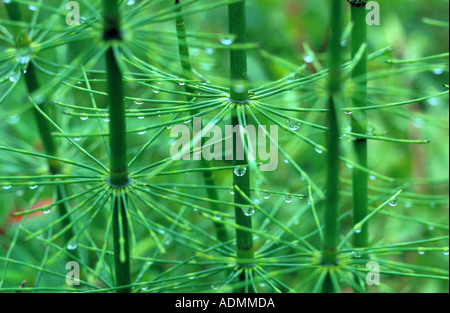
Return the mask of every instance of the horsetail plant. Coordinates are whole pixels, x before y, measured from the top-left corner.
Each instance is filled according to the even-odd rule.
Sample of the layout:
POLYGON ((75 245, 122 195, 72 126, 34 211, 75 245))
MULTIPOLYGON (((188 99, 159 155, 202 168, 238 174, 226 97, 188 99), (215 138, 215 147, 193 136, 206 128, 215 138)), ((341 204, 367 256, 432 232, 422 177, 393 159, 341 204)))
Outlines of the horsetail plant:
MULTIPOLYGON (((109 180, 112 188, 111 197, 111 207, 113 222, 114 250, 115 282, 118 287, 130 285, 131 281, 130 272, 130 259, 128 214, 128 200, 125 190, 129 184, 127 155, 126 132, 125 105, 123 76, 118 61, 121 52, 120 47, 116 44, 122 39, 120 21, 119 4, 119 0, 104 0, 104 33, 103 37, 106 42, 111 44, 107 51, 105 56, 106 60, 108 88, 109 124, 109 140, 111 155, 110 171, 109 180)), ((127 292, 131 291, 131 287, 125 287, 119 291, 127 292)))
MULTIPOLYGON (((245 49, 230 50, 230 73, 231 77, 230 90, 230 100, 234 105, 231 118, 232 126, 237 126, 239 130, 236 134, 236 138, 233 144, 233 164, 235 168, 233 171, 233 184, 236 189, 234 194, 235 208, 236 224, 251 229, 252 227, 252 216, 241 206, 248 203, 244 196, 250 197, 250 170, 246 146, 248 143, 244 134, 244 129, 247 125, 247 120, 245 112, 245 108, 248 104, 249 91, 248 82, 247 53, 245 49), (244 151, 244 160, 238 160, 238 150, 244 151)), ((236 229, 236 250, 237 262, 243 271, 239 279, 245 282, 248 278, 247 267, 252 264, 254 258, 253 235, 250 231, 241 229, 236 229)), ((246 6, 246 0, 228 5, 228 15, 229 31, 230 35, 234 36, 236 44, 245 44, 247 39, 246 6)), ((248 284, 245 284, 240 290, 248 292, 248 284)))
MULTIPOLYGON (((349 1, 351 8, 351 19, 352 23, 351 42, 351 53, 352 59, 357 58, 361 52, 359 60, 353 69, 351 74, 355 89, 353 99, 353 107, 363 107, 367 106, 367 40, 366 7, 367 1, 349 1)), ((367 216, 368 210, 368 173, 354 167, 353 172, 353 224, 362 227, 354 235, 354 246, 358 248, 367 246, 368 242, 368 223, 361 225, 358 224, 367 216)), ((357 158, 357 163, 364 168, 368 168, 368 151, 366 138, 357 138, 354 142, 354 147, 357 158)), ((351 129, 352 133, 367 134, 368 128, 366 112, 359 111, 352 114, 351 129)))
MULTIPOLYGON (((23 74, 29 95, 29 97, 34 97, 36 91, 40 89, 40 84, 38 80, 37 71, 31 59, 33 56, 33 43, 30 39, 28 34, 24 33, 18 28, 14 28, 14 32, 16 44, 17 54, 16 58, 20 64, 20 70, 19 75, 23 74)), ((42 142, 44 151, 48 156, 58 157, 58 153, 57 144, 54 138, 50 135, 52 127, 45 117, 48 112, 48 104, 45 99, 35 98, 41 109, 32 108, 33 114, 37 125, 39 136, 42 142)), ((11 21, 18 22, 22 21, 22 16, 21 9, 16 1, 6 5, 6 11, 11 21)), ((68 216, 68 208, 65 203, 61 203, 57 206, 60 216, 63 218, 61 223, 63 228, 71 225, 70 216, 68 216)), ((60 163, 47 158, 48 170, 49 174, 54 175, 62 174, 63 170, 60 163)), ((59 202, 67 196, 67 191, 65 185, 55 185, 55 202, 59 202)), ((65 238, 66 243, 70 244, 74 237, 74 231, 71 227, 66 233, 65 238)), ((78 258, 78 251, 70 251, 75 258, 78 258)))
MULTIPOLYGON (((194 89, 190 87, 190 81, 193 80, 194 76, 190 59, 189 47, 186 36, 186 30, 185 21, 182 12, 182 8, 179 7, 180 3, 180 0, 176 0, 175 3, 178 15, 176 19, 176 26, 180 59, 182 71, 182 77, 186 79, 189 82, 184 81, 185 90, 188 95, 186 96, 187 101, 192 101, 194 97, 195 91, 194 89)), ((207 186, 206 191, 210 199, 217 201, 219 201, 219 195, 216 188, 215 176, 214 172, 205 170, 203 173, 203 179, 206 186, 207 186)), ((218 239, 223 242, 228 242, 228 234, 225 225, 218 223, 214 223, 218 239)), ((221 211, 221 206, 216 202, 210 202, 210 208, 215 211, 221 211)), ((201 159, 201 168, 210 168, 212 165, 204 159, 201 159)), ((206 140, 202 137, 201 146, 205 146, 206 140)), ((194 115, 199 112, 194 111, 191 115, 194 115)), ((202 120, 202 130, 205 125, 202 120)))
POLYGON ((343 6, 340 1, 333 1, 330 6, 331 26, 331 31, 329 53, 329 58, 330 72, 328 86, 328 90, 329 94, 327 119, 328 123, 327 143, 328 147, 327 164, 327 186, 325 218, 325 225, 322 261, 324 265, 329 266, 323 289, 326 293, 334 290, 337 283, 334 268, 337 264, 337 247, 339 236, 339 216, 340 212, 339 187, 339 179, 340 175, 339 168, 340 131, 337 113, 339 110, 339 98, 341 90, 341 57, 342 53, 341 40, 342 16, 343 6))
MULTIPOLYGON (((448 178, 442 176, 442 147, 448 147, 448 138, 441 133, 449 127, 442 101, 448 99, 448 54, 428 49, 395 52, 377 32, 366 39, 365 1, 350 1, 351 24, 344 30, 345 0, 329 2, 331 25, 323 27, 323 11, 314 11, 315 19, 305 19, 306 27, 296 34, 274 21, 269 31, 261 21, 283 9, 280 2, 232 0, 121 1, 117 0, 81 0, 80 25, 65 25, 63 18, 67 12, 65 0, 11 0, 0 4, 0 291, 4 292, 127 292, 140 293, 189 292, 372 292, 448 290, 448 178), (253 160, 255 144, 245 126, 255 127, 281 159, 276 170, 265 172, 258 168, 265 158, 253 160), (55 149, 38 150, 34 136, 27 135, 25 118, 30 107, 47 128, 39 140, 53 141, 55 149), (16 82, 17 50, 27 45, 26 34, 34 51, 20 85, 16 82), (435 139, 441 147, 425 146, 429 154, 408 162, 409 155, 422 155, 408 145, 429 143, 421 137, 435 139), (74 287, 68 279, 67 258, 81 267, 80 286, 74 287), (378 265, 379 285, 370 287, 370 264, 378 265), (304 50, 303 60, 298 62, 299 53, 291 48, 309 36, 309 40, 300 45, 304 50), (57 187, 67 191, 50 201, 46 197, 57 187), (262 37, 263 45, 247 43, 247 30, 254 38, 262 37), (53 206, 67 206, 65 214, 49 214, 53 206), (283 45, 274 47, 270 35, 283 36, 283 45), (206 149, 214 150, 214 159, 202 158, 206 149), (10 11, 11 19, 5 18, 3 7, 23 9, 10 11), (63 58, 60 51, 82 46, 63 58), (377 128, 369 131, 367 115, 370 110, 370 120, 377 128), (372 52, 367 45, 378 39, 377 48, 372 52), (373 151, 369 169, 367 146, 373 151), (58 172, 48 172, 49 165, 54 165, 58 172), (408 60, 398 59, 398 55, 410 55, 408 60), (214 127, 214 137, 205 135, 214 127), (243 150, 244 160, 236 160, 243 150), (174 136, 181 129, 182 138, 174 136), (425 175, 413 174, 420 169, 425 175)), ((440 37, 428 29, 414 25, 434 39, 440 37)), ((312 6, 305 6, 303 15, 311 14, 312 6)), ((285 16, 297 13, 290 6, 285 16)), ((429 7, 442 7, 434 2, 429 7)))

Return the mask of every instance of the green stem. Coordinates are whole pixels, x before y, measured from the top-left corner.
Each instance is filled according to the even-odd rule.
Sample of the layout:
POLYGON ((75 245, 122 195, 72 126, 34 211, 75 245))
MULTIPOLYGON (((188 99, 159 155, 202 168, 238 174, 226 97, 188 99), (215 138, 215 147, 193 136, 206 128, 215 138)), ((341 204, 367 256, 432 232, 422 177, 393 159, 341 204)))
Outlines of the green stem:
MULTIPOLYGON (((327 183, 326 204, 324 237, 322 263, 326 266, 335 266, 337 262, 337 247, 339 235, 339 156, 339 141, 340 133, 336 106, 341 87, 341 73, 340 71, 342 48, 340 44, 342 29, 342 6, 341 1, 333 0, 331 7, 331 32, 329 52, 329 56, 330 74, 328 87, 329 91, 328 111, 327 116, 329 130, 327 134, 328 155, 327 156, 327 183)), ((333 292, 335 291, 332 285, 331 278, 328 274, 323 287, 323 292, 333 292)))
MULTIPOLYGON (((51 134, 51 125, 47 120, 37 109, 33 107, 33 114, 37 125, 38 131, 43 147, 44 153, 50 156, 57 157, 58 153, 57 144, 51 134)), ((35 68, 31 60, 23 74, 29 95, 31 95, 40 88, 40 84, 38 80, 38 76, 35 68)), ((16 41, 18 53, 20 53, 22 49, 27 50, 30 46, 30 41, 27 34, 21 34, 20 28, 14 28, 14 33, 16 37, 16 41)), ((22 21, 22 15, 19 4, 15 2, 5 4, 7 14, 10 19, 14 21, 22 21)), ((69 243, 74 237, 74 230, 71 226, 71 219, 69 215, 60 222, 63 229, 68 229, 64 236, 66 243, 69 243)), ((63 169, 60 162, 48 159, 47 162, 48 170, 50 174, 55 175, 61 174, 63 169)), ((65 185, 57 185, 55 194, 56 202, 58 202, 66 197, 67 192, 65 185)), ((67 215, 68 210, 67 203, 61 203, 58 207, 58 211, 61 217, 67 215)), ((41 103, 37 103, 45 114, 48 115, 48 105, 45 101, 41 103)), ((79 257, 78 251, 71 250, 69 253, 77 260, 79 257)))
MULTIPOLYGON (((238 110, 239 105, 245 106, 248 99, 248 92, 249 88, 248 84, 247 67, 247 52, 243 49, 230 50, 230 71, 231 76, 230 95, 231 101, 237 103, 232 113, 232 125, 239 125, 238 110)), ((236 43, 246 43, 246 0, 228 5, 229 25, 229 33, 236 38, 236 43)), ((251 232, 239 229, 236 229, 237 262, 242 267, 248 266, 254 258, 253 236, 251 232)), ((248 165, 248 159, 246 154, 244 160, 237 160, 237 140, 234 140, 233 155, 233 163, 235 167, 245 166, 248 168, 243 175, 233 175, 234 185, 238 186, 241 191, 250 198, 251 197, 250 182, 250 171, 248 165)), ((235 208, 236 224, 251 229, 252 227, 252 217, 245 214, 240 205, 247 203, 245 199, 239 192, 235 192, 234 196, 235 208)), ((240 276, 240 281, 245 283, 245 274, 240 276)), ((239 291, 244 292, 245 286, 239 291)), ((238 132, 237 136, 242 136, 238 132)))
MULTIPOLYGON (((122 195, 120 196, 112 196, 113 232, 114 257, 115 273, 115 281, 116 287, 127 286, 131 284, 130 261, 129 234, 129 229, 127 217, 127 200, 126 196, 122 195)), ((117 290, 120 293, 127 293, 131 292, 131 287, 125 287, 117 290)))
MULTIPOLYGON (((129 182, 127 156, 126 131, 125 102, 124 83, 123 76, 116 58, 114 46, 115 42, 111 42, 111 47, 107 50, 106 55, 108 99, 109 113, 109 141, 111 154, 110 167, 110 183, 113 188, 112 197, 113 231, 115 278, 116 287, 131 285, 129 240, 129 234, 127 214, 127 197, 121 193, 129 182)), ((104 0, 104 37, 105 42, 121 40, 121 36, 119 6, 119 0, 104 0)), ((131 292, 131 287, 118 288, 118 292, 131 292)))
MULTIPOLYGON (((183 71, 182 76, 186 79, 191 80, 193 76, 188 43, 186 37, 186 30, 184 17, 181 14, 182 10, 180 7, 175 10, 178 14, 176 21, 176 27, 178 39, 178 43, 181 66, 183 71)), ((228 242, 228 236, 225 225, 221 223, 214 223, 217 237, 221 242, 228 242)), ((213 171, 203 171, 203 178, 206 186, 215 187, 216 185, 215 179, 213 171)), ((206 188, 207 193, 209 198, 215 200, 219 200, 218 192, 216 188, 206 188)), ((213 164, 203 158, 201 160, 201 167, 206 168, 210 168, 213 164)), ((210 208, 215 211, 222 211, 220 205, 216 203, 211 203, 210 208)), ((195 90, 191 89, 190 84, 185 84, 185 91, 190 94, 195 93, 195 90)), ((202 146, 204 146, 207 139, 202 137, 202 146)), ((193 100, 193 96, 187 96, 187 100, 189 101, 193 100)), ((178 5, 180 4, 180 0, 176 0, 174 4, 178 5)), ((194 115, 199 112, 195 111, 191 113, 194 115)), ((202 120, 202 130, 204 125, 202 120)))
MULTIPOLYGON (((354 225, 358 224, 367 216, 368 210, 368 173, 354 167, 353 174, 353 221, 354 225)), ((361 6, 351 5, 351 15, 353 26, 351 38, 351 46, 352 58, 354 58, 362 46, 367 43, 367 29, 365 4, 361 6)), ((352 71, 352 79, 355 85, 355 92, 353 98, 354 107, 363 107, 367 106, 367 49, 365 49, 361 58, 352 71)), ((367 139, 361 138, 355 140, 354 145, 358 164, 366 169, 368 165, 368 160, 367 139)), ((367 114, 361 110, 353 114, 351 124, 353 133, 367 134, 367 114)), ((363 247, 367 246, 368 240, 368 223, 364 223, 361 228, 361 232, 354 235, 353 240, 354 247, 363 247)))

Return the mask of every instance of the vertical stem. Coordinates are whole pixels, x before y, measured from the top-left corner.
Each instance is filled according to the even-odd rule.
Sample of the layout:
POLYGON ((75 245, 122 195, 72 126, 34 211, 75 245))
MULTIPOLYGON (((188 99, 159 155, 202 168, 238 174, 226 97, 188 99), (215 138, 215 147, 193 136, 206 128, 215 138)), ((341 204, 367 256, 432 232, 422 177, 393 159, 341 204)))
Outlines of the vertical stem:
MULTIPOLYGON (((111 154, 110 167, 110 183, 113 187, 112 196, 113 232, 114 251, 115 281, 117 287, 130 285, 131 281, 130 268, 129 234, 127 218, 127 197, 122 192, 129 182, 128 173, 126 134, 125 100, 123 76, 116 58, 114 46, 114 42, 112 42, 110 47, 106 53, 107 79, 109 115, 110 122, 109 125, 109 141, 111 154)), ((104 39, 106 42, 110 41, 121 41, 121 36, 119 6, 119 0, 103 0, 104 16, 104 39)), ((119 292, 131 292, 131 287, 126 287, 116 290, 119 292)), ((118 47, 116 51, 120 52, 118 47)))
MULTIPOLYGON (((44 152, 50 156, 58 156, 58 151, 56 143, 54 139, 51 135, 51 125, 41 113, 33 107, 33 114, 37 125, 38 131, 43 147, 44 152)), ((29 95, 31 95, 40 88, 40 84, 38 80, 37 72, 32 62, 30 61, 23 75, 29 95)), ((6 11, 9 18, 14 21, 22 21, 22 14, 19 4, 15 2, 5 3, 6 11)), ((21 34, 21 31, 19 27, 14 27, 13 30, 15 36, 17 48, 18 50, 25 49, 29 49, 30 43, 31 43, 27 34, 21 34)), ((66 226, 71 225, 71 219, 69 215, 61 221, 62 228, 67 230, 64 235, 66 243, 70 242, 74 236, 74 229, 66 226)), ((53 160, 47 160, 48 169, 49 173, 53 175, 60 174, 62 171, 61 163, 53 160)), ((55 192, 56 201, 64 199, 67 193, 65 185, 57 185, 55 192)), ((64 216, 68 213, 67 203, 61 203, 58 207, 58 209, 60 216, 64 216)), ((45 114, 48 115, 48 105, 45 101, 41 103, 37 103, 45 114)), ((79 257, 78 251, 72 250, 68 252, 76 259, 80 258, 79 257)))
MULTIPOLYGON (((115 283, 117 287, 130 285, 131 281, 130 265, 129 230, 126 209, 127 198, 123 195, 113 195, 112 198, 113 234, 114 255, 115 275, 115 283)), ((117 289, 117 292, 123 293, 127 293, 131 292, 131 287, 125 287, 123 288, 117 289)))
MULTIPOLYGON (((247 72, 247 55, 246 50, 242 49, 230 50, 230 58, 231 80, 230 91, 231 101, 235 102, 235 107, 232 112, 232 126, 239 125, 238 110, 238 106, 242 105, 245 106, 248 99, 248 89, 249 91, 247 72)), ((229 33, 236 38, 236 43, 246 43, 246 0, 228 5, 229 23, 229 33)), ((253 237, 251 232, 243 230, 236 229, 237 262, 242 267, 248 266, 248 262, 254 258, 253 237)), ((243 176, 234 175, 234 185, 238 186, 243 192, 246 195, 250 198, 250 171, 248 167, 248 160, 247 156, 242 160, 237 160, 237 140, 234 140, 233 155, 233 162, 234 166, 245 166, 248 168, 243 176)), ((237 225, 243 226, 247 228, 252 228, 252 217, 244 214, 241 205, 247 203, 243 196, 239 192, 235 192, 234 196, 236 221, 237 225)), ((241 275, 240 280, 245 282, 245 275, 241 275)), ((238 132, 237 136, 242 136, 238 132)), ((241 291, 245 291, 245 286, 241 291)))
MULTIPOLYGON (((341 72, 340 72, 342 48, 340 44, 341 39, 342 15, 342 5, 340 0, 332 0, 330 15, 331 21, 331 32, 329 52, 329 60, 330 72, 328 90, 329 88, 329 96, 327 117, 329 130, 327 136, 328 151, 327 162, 327 191, 326 195, 327 199, 326 203, 324 239, 323 250, 323 257, 322 261, 324 265, 333 266, 336 264, 337 256, 337 246, 339 234, 339 149, 339 126, 336 105, 336 101, 341 88, 341 72)), ((332 286, 331 279, 328 275, 323 287, 324 292, 331 292, 335 291, 332 286)))
MULTIPOLYGON (((182 10, 179 6, 175 11, 179 14, 176 19, 176 26, 180 59, 183 72, 182 75, 184 78, 189 80, 193 78, 192 68, 190 60, 189 46, 186 37, 185 19, 182 14, 181 16, 182 10)), ((214 223, 214 224, 218 240, 224 242, 228 241, 228 237, 225 225, 220 223, 214 223)), ((203 171, 203 178, 206 186, 215 187, 216 185, 215 179, 213 171, 203 171)), ((218 192, 216 188, 205 188, 209 198, 215 200, 219 200, 218 192)), ((201 166, 204 168, 211 168, 211 163, 203 158, 201 160, 201 166)), ((210 208, 215 211, 221 211, 221 206, 216 203, 210 203, 210 208)), ((196 92, 190 87, 190 84, 185 84, 185 91, 188 93, 192 93, 196 92)), ((203 147, 207 139, 202 137, 202 145, 203 147)), ((189 101, 193 100, 193 96, 187 96, 187 100, 189 101)), ((174 4, 178 5, 180 4, 180 0, 176 0, 174 4)), ((193 112, 194 116, 197 112, 193 112)), ((202 129, 203 127, 203 120, 202 122, 202 129)))
MULTIPOLYGON (((353 223, 356 224, 365 218, 368 212, 368 173, 354 167, 353 172, 353 223)), ((356 56, 361 46, 367 43, 367 34, 366 13, 365 6, 368 1, 362 1, 361 6, 351 2, 351 15, 353 26, 351 38, 351 45, 352 59, 356 56)), ((351 75, 356 88, 353 97, 354 107, 363 107, 367 105, 367 48, 360 60, 353 70, 351 75)), ((354 145, 358 164, 365 168, 368 166, 368 158, 367 139, 359 138, 355 140, 354 145)), ((351 124, 353 133, 367 134, 367 116, 365 112, 359 111, 353 114, 351 124)), ((355 247, 365 247, 368 242, 368 223, 364 223, 361 228, 361 232, 353 236, 353 243, 355 247)))

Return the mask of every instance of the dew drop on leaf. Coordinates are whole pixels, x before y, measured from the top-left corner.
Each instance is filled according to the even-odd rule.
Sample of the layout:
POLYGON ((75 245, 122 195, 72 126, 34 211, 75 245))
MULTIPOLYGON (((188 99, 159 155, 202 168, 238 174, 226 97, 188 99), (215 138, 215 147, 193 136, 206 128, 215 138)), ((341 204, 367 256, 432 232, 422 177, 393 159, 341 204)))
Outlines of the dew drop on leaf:
POLYGON ((270 199, 271 195, 269 192, 262 192, 262 197, 267 200, 270 199))
POLYGON ((287 121, 288 125, 288 126, 291 130, 296 131, 301 128, 301 123, 297 121, 293 120, 289 120, 287 121))
POLYGON ((253 215, 255 212, 256 211, 252 208, 243 207, 241 208, 245 216, 249 216, 248 217, 253 215))
POLYGON ((247 171, 247 167, 239 167, 234 169, 234 172, 236 176, 241 177, 245 175, 247 171))
POLYGON ((231 38, 225 37, 220 39, 221 44, 229 46, 229 45, 233 44, 234 40, 231 38))
POLYGON ((68 244, 67 248, 72 251, 77 249, 78 247, 79 246, 75 243, 72 243, 68 244))
POLYGON ((307 54, 304 58, 304 62, 307 63, 313 63, 314 60, 312 56, 308 55, 307 54))
POLYGON ((291 195, 285 195, 284 198, 285 202, 288 203, 292 203, 294 199, 295 198, 291 195))
POLYGON ((392 207, 396 207, 398 204, 398 199, 399 198, 395 197, 389 202, 389 205, 392 207))

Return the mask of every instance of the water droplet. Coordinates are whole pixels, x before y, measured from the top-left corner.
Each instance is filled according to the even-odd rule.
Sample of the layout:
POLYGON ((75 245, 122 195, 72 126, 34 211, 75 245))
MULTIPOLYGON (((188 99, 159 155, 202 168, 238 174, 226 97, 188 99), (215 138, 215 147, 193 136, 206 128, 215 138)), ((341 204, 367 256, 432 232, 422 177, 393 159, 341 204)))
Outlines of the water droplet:
POLYGON ((67 248, 72 251, 77 249, 78 247, 79 246, 75 243, 72 243, 68 244, 67 248))
POLYGON ((145 119, 145 117, 143 116, 139 116, 138 119, 141 120, 145 119))
POLYGON ((395 197, 389 202, 389 205, 392 207, 396 207, 398 204, 398 199, 399 198, 395 197))
POLYGON ((439 104, 439 99, 435 97, 433 97, 428 100, 428 104, 432 106, 438 106, 439 104))
POLYGON ((14 116, 10 116, 8 119, 8 124, 13 125, 14 125, 20 122, 20 116, 18 115, 12 115, 14 116))
POLYGON ((236 83, 234 87, 233 85, 233 90, 237 93, 241 93, 245 91, 246 87, 247 86, 241 83, 237 83, 237 85, 236 83))
POLYGON ((360 224, 356 224, 355 227, 355 232, 356 234, 360 234, 362 231, 362 225, 360 224))
POLYGON ((429 225, 428 230, 432 231, 436 228, 434 226, 430 226, 429 225))
POLYGON ((422 129, 424 126, 424 122, 422 118, 416 117, 418 118, 414 118, 414 121, 413 119, 412 123, 415 128, 422 129))
POLYGON ((154 263, 151 261, 147 261, 146 264, 148 265, 152 265, 154 263))
POLYGON ((247 170, 247 167, 237 167, 239 168, 235 168, 234 172, 236 176, 237 176, 241 177, 245 175, 247 170))
POLYGON ((271 195, 269 192, 262 192, 262 197, 267 200, 270 199, 271 195))
POLYGON ((37 9, 38 8, 34 5, 29 5, 28 8, 30 11, 36 11, 37 9))
POLYGON ((342 48, 343 47, 346 47, 348 42, 347 40, 342 40, 340 44, 342 48))
POLYGON ((308 55, 306 55, 303 59, 305 63, 313 63, 314 60, 312 56, 308 55))
POLYGON ((8 190, 12 188, 12 186, 10 185, 7 185, 3 186, 4 191, 5 190, 8 190))
POLYGON ((440 68, 437 68, 433 69, 433 74, 436 75, 442 75, 444 73, 444 69, 440 68))
POLYGON ((363 253, 361 249, 357 249, 353 252, 351 253, 354 254, 355 258, 361 258, 363 253))
POLYGON ((147 132, 146 131, 142 131, 137 134, 139 135, 143 135, 147 132))
POLYGON ((20 80, 21 74, 20 72, 15 72, 17 73, 12 73, 10 77, 9 78, 10 82, 15 83, 16 83, 20 80))
POLYGON ((446 256, 449 256, 449 251, 445 251, 442 253, 446 256))
POLYGON ((233 44, 234 40, 234 39, 226 37, 220 39, 221 44, 229 46, 229 45, 233 44))
POLYGON ((241 208, 245 216, 252 216, 255 212, 256 211, 252 208, 242 207, 244 208, 241 208))
POLYGON ((291 130, 296 131, 303 125, 298 121, 293 120, 289 120, 287 121, 288 125, 288 126, 291 130))
POLYGON ((354 114, 354 111, 345 111, 344 113, 347 115, 351 115, 354 114))
MULTIPOLYGON (((31 58, 30 55, 20 55, 20 54, 16 56, 17 61, 22 65, 27 65, 30 61, 31 58)), ((26 72, 26 69, 24 69, 23 72, 26 72)))
POLYGON ((82 138, 78 137, 73 139, 75 140, 73 141, 78 142, 82 140, 80 139, 82 138))
POLYGON ((424 255, 425 254, 425 250, 424 252, 423 248, 419 248, 419 249, 418 251, 419 255, 424 255))
POLYGON ((28 189, 34 190, 38 188, 38 185, 33 185, 28 187, 30 188, 28 189))
POLYGON ((375 181, 376 180, 376 176, 374 175, 370 175, 369 178, 370 180, 375 181))
POLYGON ((154 92, 152 93, 158 94, 160 91, 156 89, 151 90, 154 92))
POLYGON ((136 105, 140 105, 144 104, 144 102, 138 101, 133 101, 136 105))
POLYGON ((104 122, 109 123, 110 121, 110 119, 109 118, 105 118, 104 121, 104 122))
POLYGON ((315 151, 319 154, 323 154, 323 150, 322 150, 317 147, 316 146, 315 151))
POLYGON ((47 214, 51 213, 52 210, 51 209, 50 207, 49 209, 41 211, 44 213, 42 214, 47 214))
POLYGON ((291 195, 285 195, 284 198, 285 202, 288 203, 292 203, 294 199, 295 198, 291 195))
POLYGON ((406 202, 405 205, 406 208, 411 208, 412 207, 412 203, 410 202, 406 202))
POLYGON ((141 286, 141 291, 145 291, 148 290, 148 286, 143 286, 142 288, 141 286))
POLYGON ((354 166, 352 164, 348 163, 346 163, 346 167, 350 169, 354 168, 354 166))
POLYGON ((232 190, 228 193, 230 193, 230 195, 234 195, 236 193, 232 190))
POLYGON ((86 116, 83 116, 79 118, 83 121, 89 120, 88 119, 90 118, 86 116))
POLYGON ((127 3, 127 5, 131 5, 130 6, 135 4, 135 0, 128 0, 127 3))
POLYGON ((192 119, 190 119, 186 121, 183 122, 186 124, 188 124, 192 122, 192 119))
POLYGON ((183 80, 181 80, 181 82, 180 80, 178 84, 181 86, 185 86, 186 84, 187 83, 183 80))

